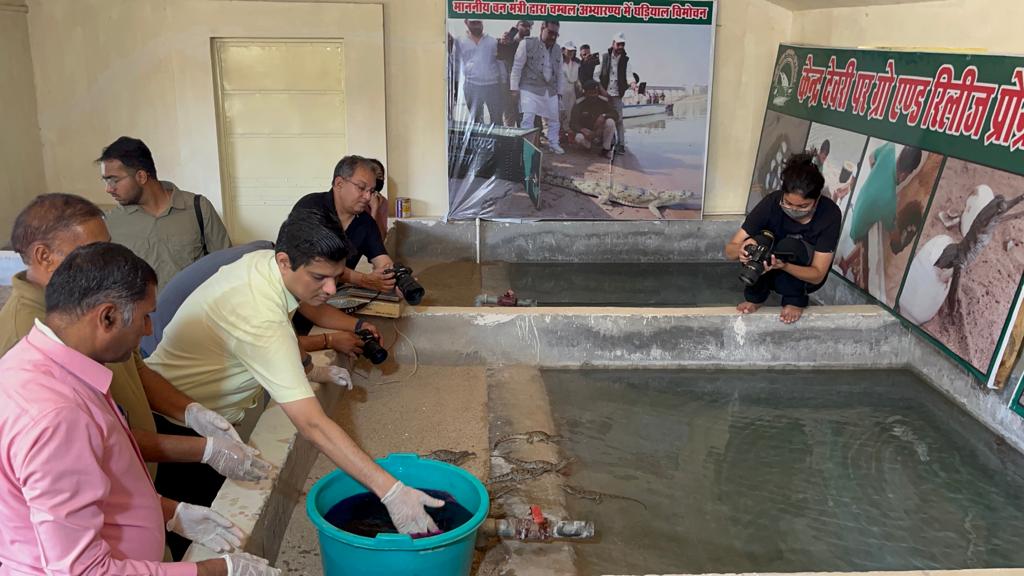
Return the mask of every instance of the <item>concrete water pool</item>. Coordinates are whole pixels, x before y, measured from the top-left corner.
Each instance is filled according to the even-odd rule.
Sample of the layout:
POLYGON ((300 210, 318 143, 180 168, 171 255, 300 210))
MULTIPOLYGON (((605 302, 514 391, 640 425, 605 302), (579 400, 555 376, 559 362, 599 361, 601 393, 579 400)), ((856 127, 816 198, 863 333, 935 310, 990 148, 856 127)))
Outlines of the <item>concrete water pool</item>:
POLYGON ((565 504, 570 516, 594 520, 601 529, 598 540, 574 546, 579 574, 694 573, 908 570, 1012 567, 1024 564, 1018 536, 1024 528, 1018 502, 1024 490, 1020 455, 917 377, 907 371, 857 371, 543 370, 555 428, 562 436, 560 451, 579 460, 564 482, 642 502, 610 498, 599 503, 570 496, 565 504))

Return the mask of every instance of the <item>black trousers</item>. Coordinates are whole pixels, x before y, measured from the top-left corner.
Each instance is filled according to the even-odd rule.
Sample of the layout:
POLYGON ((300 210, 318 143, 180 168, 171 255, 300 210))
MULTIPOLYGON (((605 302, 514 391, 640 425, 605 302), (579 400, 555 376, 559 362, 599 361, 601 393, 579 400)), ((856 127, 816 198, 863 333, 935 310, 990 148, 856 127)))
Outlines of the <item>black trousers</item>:
MULTIPOLYGON (((771 292, 777 292, 781 297, 782 306, 793 306, 804 308, 809 304, 809 295, 823 286, 828 276, 819 284, 813 285, 803 281, 785 272, 778 270, 772 270, 762 275, 758 281, 744 290, 744 295, 747 302, 758 304, 765 302, 771 292)), ((814 246, 799 238, 786 237, 778 241, 774 248, 774 253, 780 256, 784 255, 785 260, 797 265, 808 266, 812 263, 814 252, 814 246)))
POLYGON ((746 301, 756 304, 760 304, 766 301, 771 292, 775 292, 781 295, 781 304, 785 306, 789 305, 804 308, 809 305, 809 294, 819 289, 824 285, 824 281, 816 285, 812 285, 780 270, 773 270, 763 274, 755 284, 744 289, 744 296, 746 301))
MULTIPOLYGON (((209 465, 201 463, 159 463, 155 485, 158 493, 162 496, 176 501, 205 506, 211 505, 225 479, 209 465)), ((160 415, 154 413, 157 431, 162 434, 198 437, 201 436, 189 428, 176 425, 160 415)), ((167 544, 174 561, 180 561, 192 541, 168 531, 167 536, 167 544)))

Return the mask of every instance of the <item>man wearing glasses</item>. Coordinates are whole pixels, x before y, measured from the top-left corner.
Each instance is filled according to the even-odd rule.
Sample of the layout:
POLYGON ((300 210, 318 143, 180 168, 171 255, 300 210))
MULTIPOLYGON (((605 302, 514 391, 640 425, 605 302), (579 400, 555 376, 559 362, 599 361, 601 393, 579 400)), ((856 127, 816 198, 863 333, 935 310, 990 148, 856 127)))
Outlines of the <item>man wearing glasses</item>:
POLYGON ((158 180, 152 153, 145 143, 138 139, 122 136, 104 149, 97 161, 101 168, 101 179, 107 191, 119 205, 106 214, 106 221, 112 241, 126 246, 143 259, 158 273, 158 292, 180 271, 208 253, 230 247, 231 243, 224 224, 213 206, 205 197, 181 190, 171 182, 158 180))
MULTIPOLYGON (((393 263, 385 249, 380 229, 373 216, 367 210, 373 197, 383 186, 383 172, 378 172, 376 160, 355 155, 342 157, 335 167, 330 191, 307 194, 296 203, 292 210, 310 210, 320 213, 326 220, 339 224, 347 239, 352 250, 345 263, 345 269, 337 279, 339 284, 346 283, 381 292, 391 292, 395 287, 395 279, 391 270, 393 263), (355 267, 364 255, 374 268, 370 273, 356 271, 355 267)), ((333 330, 354 331, 363 323, 328 305, 313 306, 304 302, 294 314, 293 324, 300 337, 306 335, 314 325, 333 330)))
POLYGON ((350 155, 342 158, 335 166, 331 190, 324 192, 308 194, 300 199, 293 208, 317 211, 340 223, 341 227, 354 250, 346 262, 346 268, 340 280, 345 283, 353 284, 369 289, 387 292, 396 287, 392 272, 387 272, 394 264, 386 251, 380 231, 372 215, 366 212, 377 185, 377 170, 373 160, 355 155, 350 155), (371 273, 357 272, 355 267, 364 255, 374 268, 371 273))
POLYGON ((747 286, 744 292, 745 301, 736 306, 741 314, 752 313, 762 306, 772 291, 781 295, 782 310, 779 319, 786 324, 796 323, 809 303, 809 295, 824 285, 833 260, 842 225, 842 213, 834 202, 821 194, 825 180, 814 163, 812 154, 801 154, 790 157, 782 172, 782 188, 764 198, 750 211, 740 229, 724 248, 727 259, 738 260, 745 265, 752 260, 747 248, 758 243, 754 238, 768 231, 774 238, 774 244, 770 254, 763 264, 764 271, 752 285, 747 286))

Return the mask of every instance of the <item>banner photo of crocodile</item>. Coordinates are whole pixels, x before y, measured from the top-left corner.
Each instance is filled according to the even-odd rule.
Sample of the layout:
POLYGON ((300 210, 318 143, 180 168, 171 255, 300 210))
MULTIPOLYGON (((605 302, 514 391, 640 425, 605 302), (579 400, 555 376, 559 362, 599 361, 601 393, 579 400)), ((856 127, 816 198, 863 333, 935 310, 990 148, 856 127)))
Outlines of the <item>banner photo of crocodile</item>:
POLYGON ((806 149, 821 157, 823 147, 830 149, 821 166, 829 193, 844 209, 843 227, 832 271, 908 323, 988 387, 1002 387, 996 380, 1002 358, 1015 359, 1021 340, 1009 338, 1020 307, 1024 274, 1024 230, 1024 206, 1016 206, 1024 194, 1024 57, 1014 56, 896 51, 781 44, 777 52, 748 205, 755 205, 778 179, 770 173, 773 159, 806 149), (829 166, 840 133, 850 146, 866 141, 861 159, 853 161, 854 151, 829 166), (808 125, 806 138, 799 139, 800 127, 808 125))
POLYGON ((636 4, 460 1, 448 0, 447 30, 449 219, 673 220, 702 218, 708 141, 716 1, 706 0, 681 3, 664 0, 636 4))

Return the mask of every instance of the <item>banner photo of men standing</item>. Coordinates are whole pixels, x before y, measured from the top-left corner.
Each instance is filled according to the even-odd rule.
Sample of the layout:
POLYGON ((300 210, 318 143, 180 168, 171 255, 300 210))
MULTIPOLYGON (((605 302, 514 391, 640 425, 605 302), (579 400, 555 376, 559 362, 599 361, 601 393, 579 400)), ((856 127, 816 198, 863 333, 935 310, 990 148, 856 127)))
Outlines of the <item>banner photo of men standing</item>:
POLYGON ((520 0, 512 2, 449 0, 447 28, 449 219, 522 219, 620 220, 701 219, 703 209, 716 7, 715 0, 676 2, 661 0, 640 3, 599 0, 576 4, 520 0))

